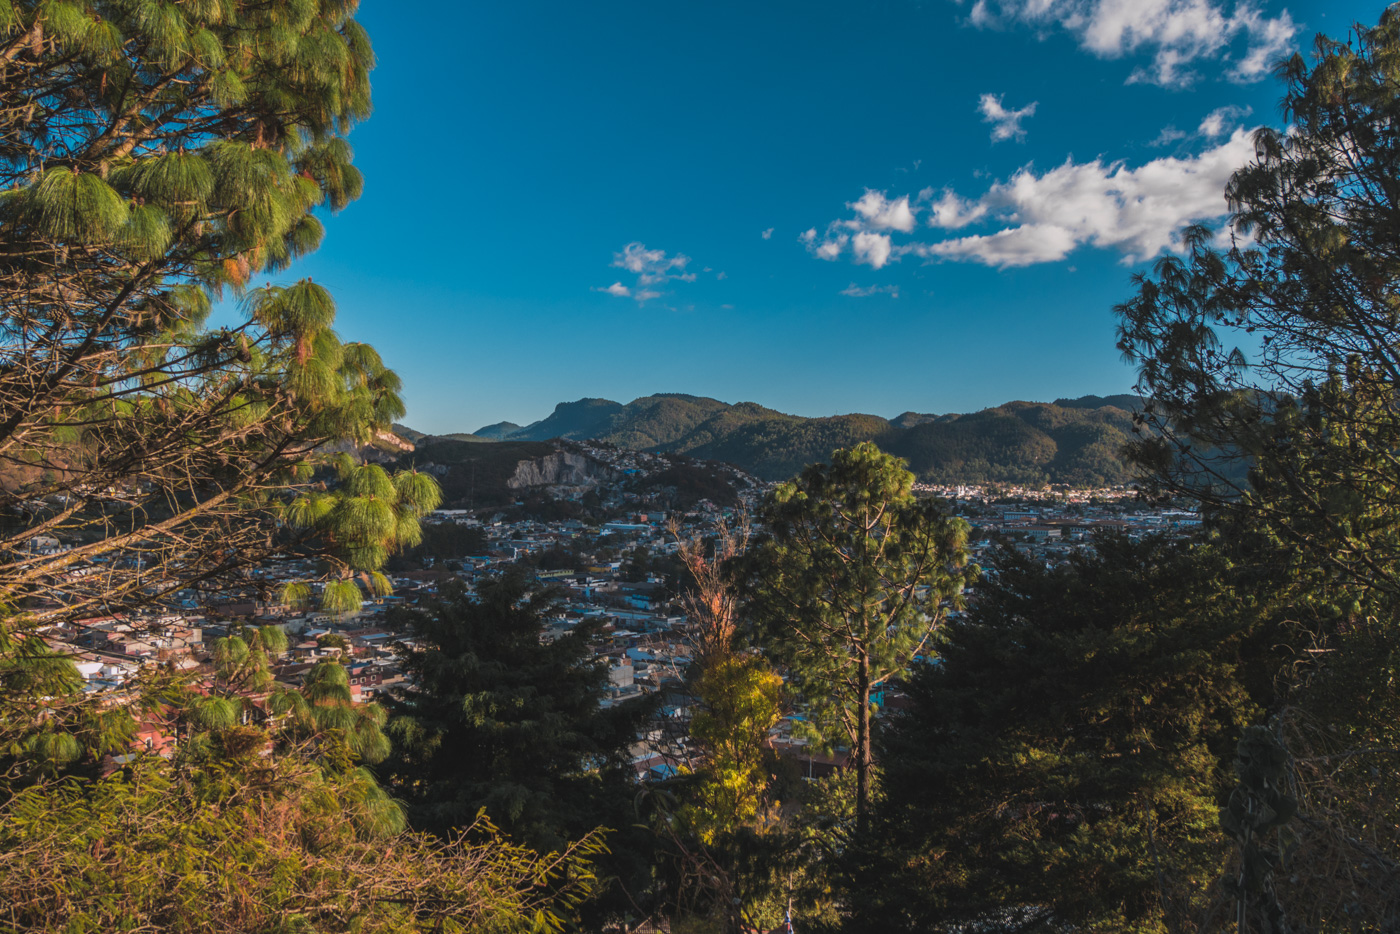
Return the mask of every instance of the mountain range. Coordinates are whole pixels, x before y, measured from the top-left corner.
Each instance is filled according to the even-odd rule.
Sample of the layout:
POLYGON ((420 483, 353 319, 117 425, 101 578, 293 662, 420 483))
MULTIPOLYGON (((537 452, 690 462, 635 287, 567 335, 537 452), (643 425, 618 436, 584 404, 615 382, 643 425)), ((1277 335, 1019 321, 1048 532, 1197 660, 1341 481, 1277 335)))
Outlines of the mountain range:
POLYGON ((1103 486, 1124 483, 1132 477, 1119 452, 1132 435, 1132 413, 1143 401, 1134 395, 1089 396, 1046 403, 1016 401, 968 414, 904 413, 893 419, 861 414, 811 418, 789 415, 749 402, 730 404, 711 398, 679 394, 655 394, 624 404, 594 397, 559 404, 549 416, 524 427, 503 421, 469 433, 433 437, 396 425, 401 435, 411 441, 431 440, 537 442, 556 438, 605 442, 630 450, 680 453, 696 458, 730 462, 764 479, 782 479, 798 473, 806 464, 826 459, 833 450, 871 439, 888 452, 905 458, 920 480, 945 483, 1057 483, 1078 486, 1103 486))

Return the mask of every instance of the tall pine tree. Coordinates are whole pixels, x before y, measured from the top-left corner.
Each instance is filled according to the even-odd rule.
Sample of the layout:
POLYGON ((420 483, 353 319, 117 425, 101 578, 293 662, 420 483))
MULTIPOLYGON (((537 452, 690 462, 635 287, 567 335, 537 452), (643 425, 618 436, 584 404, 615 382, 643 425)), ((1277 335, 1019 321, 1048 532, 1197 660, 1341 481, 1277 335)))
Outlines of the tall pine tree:
POLYGON ((620 816, 619 802, 629 802, 634 791, 628 751, 640 711, 634 707, 601 708, 609 680, 605 663, 595 658, 590 643, 596 624, 585 622, 559 638, 543 641, 544 621, 557 605, 553 592, 533 590, 524 575, 513 573, 483 582, 475 596, 452 584, 442 598, 427 608, 401 611, 396 620, 411 630, 401 656, 408 683, 387 700, 395 752, 382 768, 392 792, 406 803, 414 826, 442 834, 471 823, 482 808, 502 829, 531 846, 550 850, 620 816))
POLYGON ((1250 660, 1259 658, 1258 608, 1231 587, 1230 563, 1208 546, 1153 538, 1100 537, 1093 555, 1080 554, 1056 571, 1004 549, 964 617, 949 623, 940 638, 938 663, 923 666, 908 686, 912 707, 893 718, 881 744, 886 796, 864 857, 868 883, 853 890, 858 913, 871 928, 908 931, 1090 928, 1154 931, 1195 917, 1208 885, 1223 868, 1230 847, 1217 828, 1216 811, 1231 780, 1227 769, 1240 731, 1259 710, 1248 689, 1250 660))

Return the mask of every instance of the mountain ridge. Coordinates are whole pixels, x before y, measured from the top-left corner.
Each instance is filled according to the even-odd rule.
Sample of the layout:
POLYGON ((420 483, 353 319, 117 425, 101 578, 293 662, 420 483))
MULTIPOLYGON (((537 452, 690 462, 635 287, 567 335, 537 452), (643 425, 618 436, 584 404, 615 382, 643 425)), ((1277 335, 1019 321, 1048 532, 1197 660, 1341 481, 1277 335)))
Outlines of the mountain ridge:
POLYGON ((862 413, 819 417, 791 416, 752 402, 726 403, 712 398, 678 393, 660 393, 623 403, 592 397, 557 404, 551 415, 523 427, 503 421, 468 434, 432 437, 407 429, 421 444, 449 438, 477 443, 536 443, 555 439, 604 442, 628 450, 684 454, 694 458, 729 462, 765 479, 784 479, 800 471, 806 464, 826 459, 833 450, 868 440, 905 459, 920 480, 950 483, 1060 483, 1078 486, 1107 486, 1128 482, 1132 474, 1119 453, 1133 433, 1132 412, 1143 400, 1128 394, 1057 399, 1053 402, 1013 401, 971 413, 926 414, 909 411, 890 419, 862 413))

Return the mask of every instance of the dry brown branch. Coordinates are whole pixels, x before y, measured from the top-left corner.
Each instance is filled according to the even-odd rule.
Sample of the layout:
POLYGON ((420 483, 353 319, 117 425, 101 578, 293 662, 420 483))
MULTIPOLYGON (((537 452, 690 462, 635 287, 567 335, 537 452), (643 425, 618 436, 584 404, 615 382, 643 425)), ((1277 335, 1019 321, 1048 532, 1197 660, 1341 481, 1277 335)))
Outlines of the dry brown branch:
POLYGON ((716 522, 713 536, 707 538, 699 534, 684 538, 674 518, 668 525, 668 531, 678 542, 678 555, 693 579, 694 586, 683 595, 682 602, 689 616, 688 627, 689 639, 695 650, 695 661, 702 667, 710 660, 727 655, 733 651, 738 625, 738 600, 725 565, 747 548, 751 530, 748 513, 741 513, 732 525, 722 518, 716 522), (713 542, 712 550, 707 549, 707 540, 713 542))

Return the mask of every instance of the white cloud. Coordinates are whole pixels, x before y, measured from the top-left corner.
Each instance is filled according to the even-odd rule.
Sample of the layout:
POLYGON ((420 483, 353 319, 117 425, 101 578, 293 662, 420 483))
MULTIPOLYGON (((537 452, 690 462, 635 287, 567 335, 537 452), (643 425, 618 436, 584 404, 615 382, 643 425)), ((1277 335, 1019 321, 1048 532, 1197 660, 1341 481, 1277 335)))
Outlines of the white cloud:
MULTIPOLYGON (((955 231, 976 224, 993 226, 992 230, 939 241, 894 243, 889 233, 860 228, 849 240, 854 261, 878 269, 909 254, 931 260, 970 261, 1001 268, 1059 261, 1081 245, 1116 250, 1128 263, 1150 258, 1177 246, 1181 229, 1190 224, 1219 219, 1228 213, 1223 191, 1231 175, 1255 156, 1250 132, 1238 127, 1227 139, 1195 156, 1163 157, 1134 168, 1121 161, 1067 162, 1040 173, 1029 164, 1004 181, 995 181, 979 196, 967 199, 950 190, 925 189, 916 196, 911 212, 927 204, 929 228, 955 231)), ((835 260, 843 253, 847 234, 834 232, 850 228, 859 221, 837 220, 828 225, 825 239, 813 228, 801 236, 810 251, 824 259, 835 260)))
POLYGON ((1165 146, 1189 138, 1193 135, 1181 130, 1172 125, 1169 125, 1163 129, 1155 139, 1147 145, 1154 147, 1165 146))
POLYGON ((1055 224, 1027 224, 1002 230, 989 235, 976 235, 930 244, 912 244, 905 248, 906 252, 927 258, 972 261, 1000 268, 1017 267, 1061 260, 1077 246, 1075 232, 1055 224))
MULTIPOLYGON (((987 214, 988 208, 986 204, 962 199, 950 189, 944 189, 939 195, 939 199, 930 203, 928 225, 946 229, 957 229, 978 221, 987 214)), ((920 192, 919 201, 932 200, 935 193, 933 188, 927 188, 920 192)))
POLYGON ((669 258, 663 250, 647 249, 644 244, 634 241, 626 245, 622 252, 614 254, 613 266, 623 268, 634 273, 650 275, 666 274, 672 268, 683 269, 691 259, 682 253, 669 258))
POLYGON ((624 269, 637 275, 636 288, 630 288, 619 282, 601 290, 618 297, 633 297, 639 304, 659 297, 664 293, 650 287, 673 281, 694 282, 697 274, 684 271, 691 258, 683 254, 668 255, 664 250, 649 249, 642 243, 635 241, 625 245, 622 251, 614 254, 612 267, 624 269))
POLYGON ((861 215, 864 221, 851 221, 851 227, 866 226, 876 229, 892 229, 908 233, 914 228, 915 222, 914 214, 910 206, 909 198, 905 196, 892 200, 887 199, 883 192, 867 189, 861 198, 846 205, 861 215))
POLYGON ((1251 107, 1237 105, 1225 105, 1210 112, 1202 120, 1194 133, 1179 129, 1173 125, 1166 126, 1148 146, 1160 147, 1192 139, 1215 140, 1228 135, 1242 125, 1242 120, 1253 112, 1251 107))
POLYGON ((999 267, 1057 260, 1075 246, 1083 244, 1120 250, 1129 262, 1154 256, 1175 245, 1180 230, 1190 223, 1218 218, 1228 213, 1223 191, 1231 175, 1255 155, 1248 132, 1236 130, 1227 141, 1194 157, 1156 159, 1137 168, 1097 160, 1087 163, 1067 162, 1039 175, 1028 166, 1004 182, 994 183, 978 201, 990 214, 1013 224, 985 238, 971 237, 933 251, 933 255, 972 259, 999 267))
POLYGON ((1261 12, 1255 0, 1237 0, 1227 8, 1227 0, 977 0, 970 12, 969 23, 982 29, 1018 24, 1040 29, 1057 26, 1073 34, 1084 49, 1107 59, 1142 52, 1152 53, 1152 66, 1137 69, 1129 80, 1184 87, 1195 79, 1194 65, 1202 61, 1228 59, 1236 43, 1243 43, 1243 52, 1226 70, 1233 80, 1250 81, 1265 77, 1273 62, 1291 49, 1298 28, 1285 10, 1272 18, 1261 12))
POLYGON ((833 261, 838 258, 849 239, 849 235, 845 234, 829 235, 819 240, 816 228, 812 228, 800 234, 799 239, 814 256, 824 260, 833 261))
POLYGON ((1202 138, 1213 139, 1223 136, 1237 128, 1243 118, 1249 116, 1253 109, 1247 106, 1226 105, 1210 112, 1201 122, 1197 132, 1202 138))
POLYGON ((852 239, 852 249, 857 263, 865 263, 876 269, 883 267, 889 259, 892 251, 892 243, 889 235, 863 231, 856 234, 852 239))
POLYGON ((900 298, 900 292, 898 286, 892 285, 860 287, 852 283, 845 289, 841 290, 839 294, 852 297, 868 297, 878 294, 887 294, 894 298, 900 298))
POLYGON ((1275 63, 1292 51, 1294 37, 1298 30, 1285 10, 1278 18, 1267 19, 1260 16, 1257 10, 1251 8, 1247 13, 1252 19, 1250 31, 1252 43, 1250 50, 1236 65, 1231 74, 1233 79, 1246 82, 1257 80, 1268 75, 1275 63))
POLYGON ((771 239, 775 229, 771 227, 761 232, 762 239, 767 240, 771 239))
POLYGON ((1003 96, 986 93, 979 97, 979 111, 983 117, 983 122, 994 124, 990 138, 995 142, 1010 139, 1024 140, 1026 133, 1025 129, 1020 125, 1022 120, 1034 115, 1038 102, 1033 102, 1023 108, 1010 110, 1006 109, 1002 104, 1003 96))

